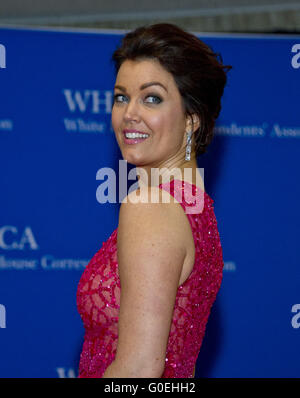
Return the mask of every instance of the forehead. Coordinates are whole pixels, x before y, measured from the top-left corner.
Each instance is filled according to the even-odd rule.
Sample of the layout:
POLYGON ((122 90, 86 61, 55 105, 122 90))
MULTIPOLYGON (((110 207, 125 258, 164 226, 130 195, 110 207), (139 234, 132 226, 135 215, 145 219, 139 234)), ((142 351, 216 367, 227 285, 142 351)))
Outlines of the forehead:
POLYGON ((157 60, 147 59, 141 60, 127 60, 123 62, 118 72, 116 83, 121 84, 126 87, 128 85, 137 87, 145 83, 152 81, 156 81, 160 82, 166 86, 169 91, 176 89, 176 85, 174 80, 172 74, 167 71, 157 60))

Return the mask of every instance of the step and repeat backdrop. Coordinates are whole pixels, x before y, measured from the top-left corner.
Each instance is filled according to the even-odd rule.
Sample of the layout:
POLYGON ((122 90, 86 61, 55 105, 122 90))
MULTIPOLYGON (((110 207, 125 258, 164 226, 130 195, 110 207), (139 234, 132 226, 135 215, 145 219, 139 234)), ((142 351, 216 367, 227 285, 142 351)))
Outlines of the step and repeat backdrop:
MULTIPOLYGON (((121 31, 95 31, 13 28, 1 27, 0 32, 0 377, 45 377, 54 378, 77 377, 84 330, 76 306, 76 292, 78 281, 89 260, 118 225, 119 197, 102 204, 97 191, 105 179, 99 170, 105 168, 114 169, 119 177, 122 158, 111 125, 111 111, 115 76, 111 56, 125 32, 121 31)), ((214 200, 224 257, 223 282, 210 316, 197 364, 196 377, 300 377, 300 326, 299 207, 300 109, 300 36, 213 35, 196 34, 222 56, 224 63, 232 65, 223 99, 223 109, 215 129, 215 137, 207 153, 197 159, 199 168, 203 168, 206 190, 214 200)), ((133 167, 127 163, 128 174, 133 167)))

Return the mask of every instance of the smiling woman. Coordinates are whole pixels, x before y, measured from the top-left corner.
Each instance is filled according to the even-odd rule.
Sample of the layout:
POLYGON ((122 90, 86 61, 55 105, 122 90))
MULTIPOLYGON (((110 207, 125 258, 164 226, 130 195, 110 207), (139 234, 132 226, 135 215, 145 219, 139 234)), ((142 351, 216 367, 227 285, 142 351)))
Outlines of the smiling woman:
POLYGON ((116 70, 112 116, 113 129, 124 160, 136 166, 138 177, 138 189, 128 194, 121 203, 118 227, 91 260, 83 273, 78 286, 77 297, 78 310, 83 320, 86 332, 80 360, 79 377, 130 377, 181 378, 194 377, 196 360, 201 346, 209 314, 221 284, 223 265, 222 249, 211 197, 205 192, 202 178, 197 167, 196 157, 205 151, 212 139, 214 123, 221 109, 220 103, 226 81, 225 67, 211 49, 195 36, 171 24, 157 24, 139 28, 124 37, 120 47, 113 54, 116 70), (155 203, 147 199, 155 197, 160 199, 155 203), (171 175, 173 179, 166 181, 171 175))
POLYGON ((114 105, 112 111, 112 123, 123 158, 139 167, 147 165, 147 170, 163 166, 167 159, 170 168, 176 166, 184 150, 183 132, 188 128, 180 93, 172 75, 163 68, 158 61, 149 59, 124 61, 119 70, 115 86, 114 105), (147 134, 146 139, 141 136, 147 134))

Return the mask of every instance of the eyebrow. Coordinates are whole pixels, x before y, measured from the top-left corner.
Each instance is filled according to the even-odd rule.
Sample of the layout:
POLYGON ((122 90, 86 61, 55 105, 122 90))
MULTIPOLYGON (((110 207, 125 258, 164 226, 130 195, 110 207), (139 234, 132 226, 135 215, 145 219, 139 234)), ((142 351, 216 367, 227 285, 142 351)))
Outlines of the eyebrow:
MULTIPOLYGON (((140 86, 140 90, 142 90, 150 86, 154 85, 158 85, 162 87, 167 93, 168 91, 167 89, 162 83, 154 81, 152 82, 144 83, 144 84, 140 86)), ((115 85, 115 89, 117 88, 124 92, 126 92, 126 88, 122 87, 124 86, 119 85, 115 85)))

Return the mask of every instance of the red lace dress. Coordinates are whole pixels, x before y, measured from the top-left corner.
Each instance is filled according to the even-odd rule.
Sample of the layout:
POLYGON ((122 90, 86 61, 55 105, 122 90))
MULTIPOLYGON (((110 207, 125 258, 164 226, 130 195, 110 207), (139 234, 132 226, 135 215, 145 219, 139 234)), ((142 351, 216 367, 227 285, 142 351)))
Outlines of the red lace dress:
MULTIPOLYGON (((223 261, 221 244, 212 200, 208 194, 192 184, 179 180, 173 180, 168 183, 160 184, 160 188, 165 189, 180 202, 187 216, 191 226, 195 245, 195 261, 194 266, 189 276, 182 285, 178 287, 165 357, 165 366, 162 378, 192 378, 194 368, 204 335, 207 322, 211 309, 222 281, 223 261)), ((85 327, 85 335, 79 365, 79 378, 85 378, 92 377, 101 378, 106 369, 114 359, 116 352, 118 333, 118 316, 120 300, 120 282, 118 273, 117 252, 117 228, 90 261, 83 273, 78 285, 77 296, 77 307, 85 327)))

